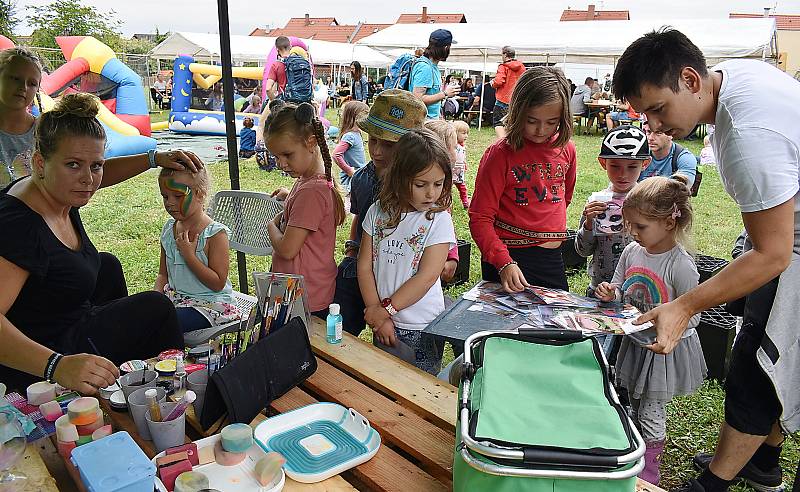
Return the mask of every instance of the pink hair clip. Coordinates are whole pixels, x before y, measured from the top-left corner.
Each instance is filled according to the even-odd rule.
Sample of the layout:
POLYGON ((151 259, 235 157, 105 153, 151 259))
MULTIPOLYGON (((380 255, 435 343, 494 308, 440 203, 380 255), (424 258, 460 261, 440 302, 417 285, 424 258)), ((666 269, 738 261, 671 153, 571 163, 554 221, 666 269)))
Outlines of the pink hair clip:
POLYGON ((671 215, 672 219, 676 219, 681 217, 682 215, 681 211, 678 208, 677 204, 675 202, 673 205, 673 210, 671 215))

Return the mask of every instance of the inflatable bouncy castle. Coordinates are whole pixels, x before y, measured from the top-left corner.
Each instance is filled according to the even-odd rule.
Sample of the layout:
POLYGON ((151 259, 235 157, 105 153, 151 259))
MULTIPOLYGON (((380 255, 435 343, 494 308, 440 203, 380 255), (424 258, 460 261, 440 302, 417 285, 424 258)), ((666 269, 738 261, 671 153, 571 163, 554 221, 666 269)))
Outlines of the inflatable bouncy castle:
MULTIPOLYGON (((175 132, 193 134, 201 134, 224 135, 226 131, 223 111, 216 111, 196 109, 191 109, 192 89, 193 83, 202 89, 209 89, 222 78, 222 70, 220 66, 196 63, 192 57, 184 55, 175 59, 173 70, 173 81, 169 129, 175 132)), ((261 80, 263 70, 259 67, 232 67, 232 77, 261 80)), ((243 125, 243 120, 245 116, 253 118, 255 126, 259 124, 259 114, 235 112, 235 116, 237 136, 243 125)), ((240 96, 234 105, 240 109, 244 99, 240 96)))
MULTIPOLYGON (((136 73, 116 58, 112 49, 91 36, 66 36, 56 38, 67 62, 50 74, 43 73, 40 89, 42 108, 33 108, 34 112, 51 110, 55 104, 54 98, 73 92, 87 92, 98 96, 102 103, 98 117, 107 134, 105 158, 145 153, 156 146, 156 141, 150 137, 150 120, 141 79, 136 73)), ((6 49, 14 46, 6 37, 0 40, 0 49, 6 49)))

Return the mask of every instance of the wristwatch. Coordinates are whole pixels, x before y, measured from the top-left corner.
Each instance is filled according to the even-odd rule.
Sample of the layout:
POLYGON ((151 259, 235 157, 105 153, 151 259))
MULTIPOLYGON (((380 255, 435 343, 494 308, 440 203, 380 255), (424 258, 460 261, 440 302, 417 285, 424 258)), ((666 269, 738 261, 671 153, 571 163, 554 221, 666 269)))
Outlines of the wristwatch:
POLYGON ((149 149, 147 155, 148 155, 148 159, 149 167, 152 169, 156 168, 157 166, 155 159, 156 150, 154 149, 149 149))
POLYGON ((393 316, 397 314, 398 310, 394 308, 393 304, 392 306, 391 298, 386 298, 381 301, 381 306, 386 309, 389 314, 393 316))

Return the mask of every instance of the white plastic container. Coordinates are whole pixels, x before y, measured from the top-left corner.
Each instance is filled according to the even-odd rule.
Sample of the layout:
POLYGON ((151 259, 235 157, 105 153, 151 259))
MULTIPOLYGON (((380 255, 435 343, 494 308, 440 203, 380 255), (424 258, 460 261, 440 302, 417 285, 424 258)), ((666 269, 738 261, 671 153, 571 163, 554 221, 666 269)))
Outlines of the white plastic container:
POLYGON ((274 451, 282 454, 287 460, 284 469, 288 477, 298 482, 307 483, 319 482, 348 470, 369 460, 377 453, 381 443, 380 436, 370 425, 367 419, 353 409, 334 403, 321 402, 313 404, 269 418, 258 425, 254 432, 255 442, 266 452, 274 451), (294 438, 287 438, 283 443, 289 446, 280 446, 281 436, 294 434, 294 438), (347 446, 351 451, 347 453, 342 452, 347 446), (321 428, 326 430, 319 432, 311 429, 321 428), (347 441, 343 447, 341 438, 347 441))

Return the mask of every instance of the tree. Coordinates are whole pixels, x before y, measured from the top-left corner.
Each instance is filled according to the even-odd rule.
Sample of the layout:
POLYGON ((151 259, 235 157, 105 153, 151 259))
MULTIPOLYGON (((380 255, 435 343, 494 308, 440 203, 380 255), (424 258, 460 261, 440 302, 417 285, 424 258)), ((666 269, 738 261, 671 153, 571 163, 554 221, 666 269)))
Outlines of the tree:
POLYGON ((16 17, 16 8, 14 0, 0 0, 0 34, 13 39, 13 31, 19 21, 16 17))
POLYGON ((59 48, 54 37, 59 36, 92 36, 103 42, 115 50, 120 50, 122 41, 118 30, 122 24, 114 11, 102 12, 93 7, 83 5, 80 0, 58 0, 48 5, 27 7, 28 13, 27 23, 33 28, 31 45, 39 47, 59 48))

